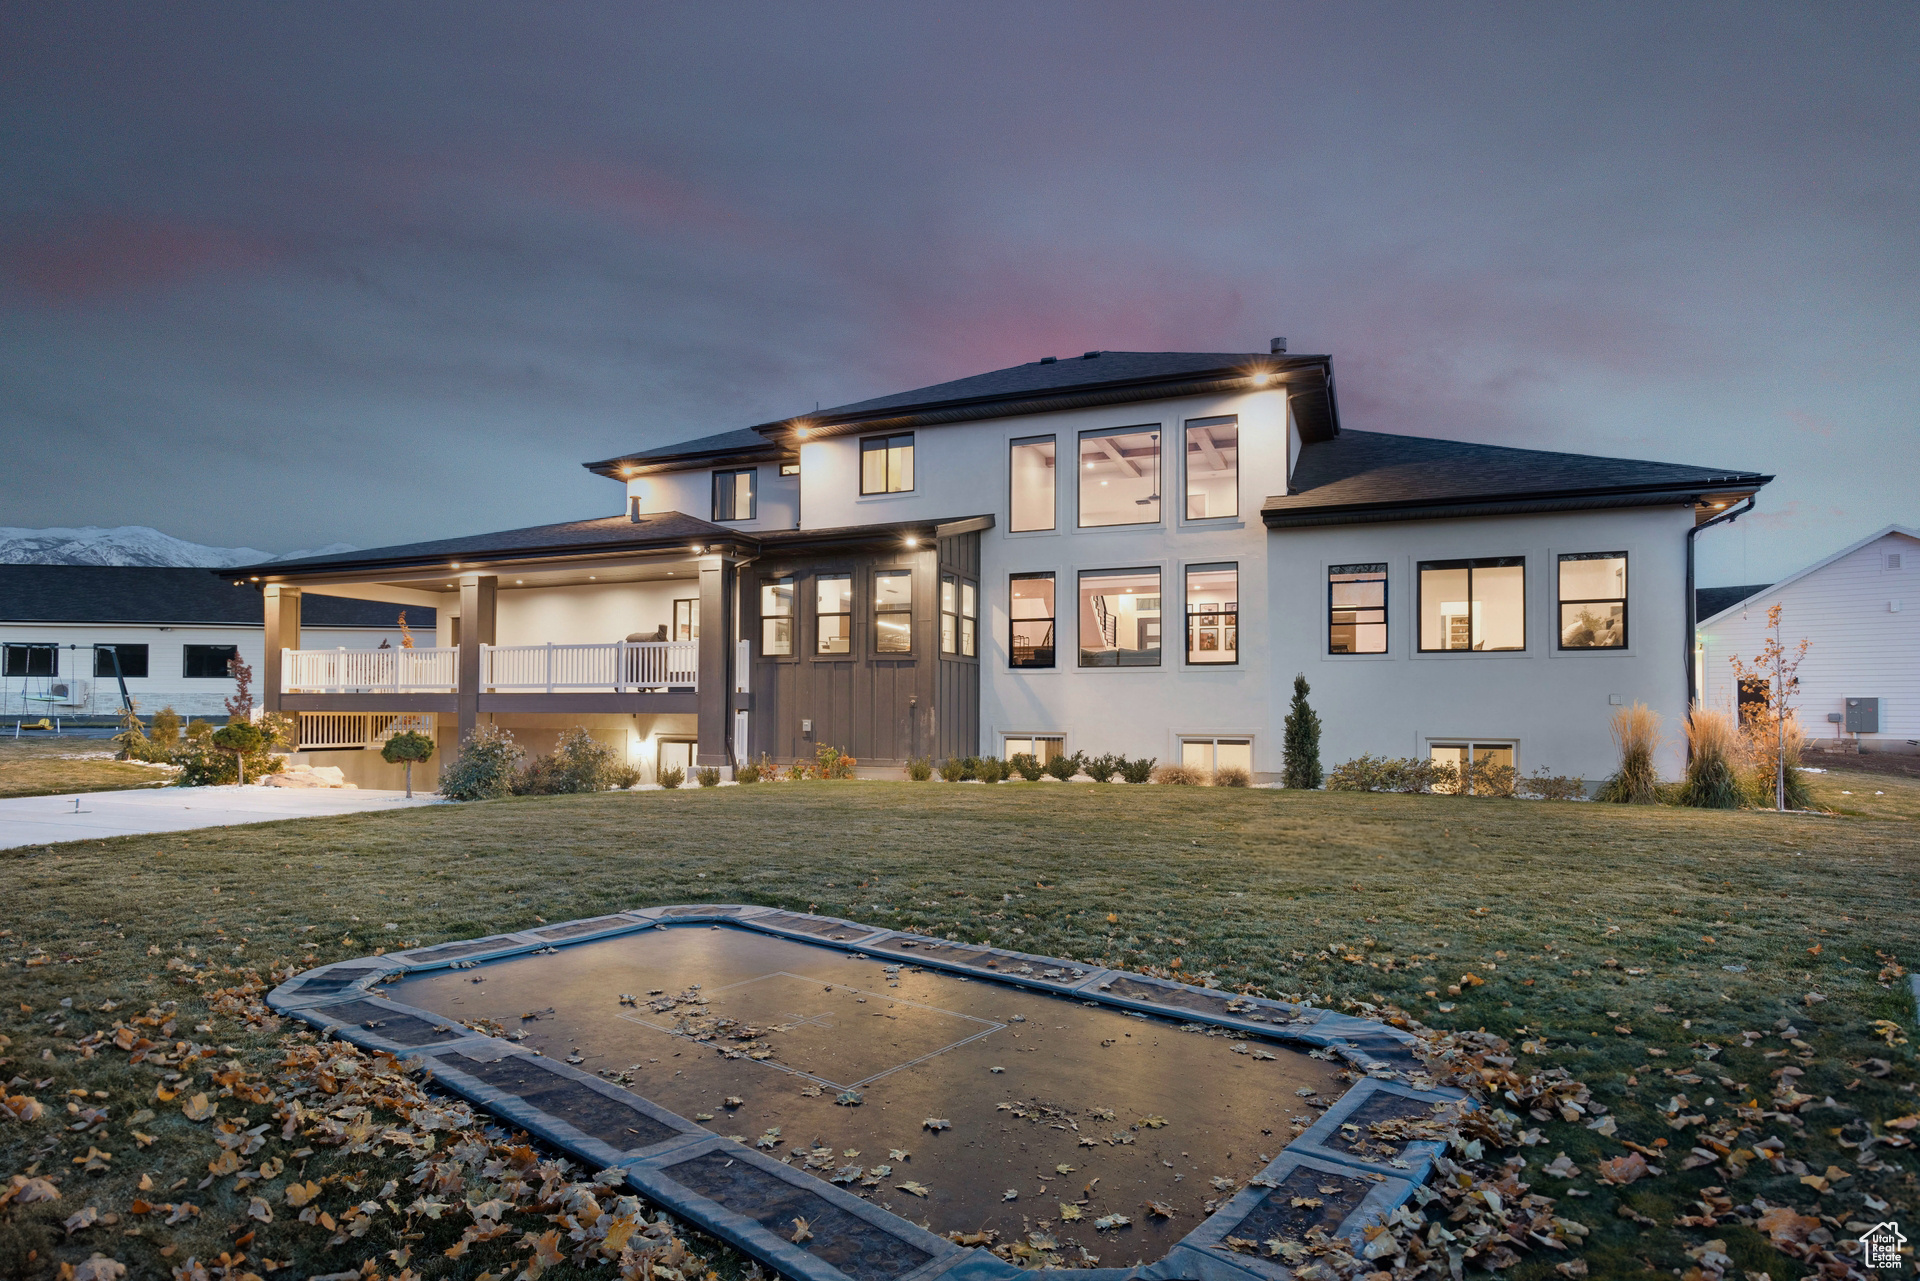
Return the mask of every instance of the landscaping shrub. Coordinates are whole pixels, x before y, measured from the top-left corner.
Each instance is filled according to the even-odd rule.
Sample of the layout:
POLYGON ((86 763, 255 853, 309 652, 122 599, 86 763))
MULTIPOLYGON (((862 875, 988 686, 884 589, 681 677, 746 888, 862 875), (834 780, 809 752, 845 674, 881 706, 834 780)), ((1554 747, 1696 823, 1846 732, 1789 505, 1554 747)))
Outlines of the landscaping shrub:
POLYGON ((1153 782, 1161 784, 1184 786, 1204 786, 1209 781, 1206 772, 1194 767, 1179 763, 1171 763, 1159 767, 1151 776, 1153 782))
POLYGON ((182 718, 171 706, 164 706, 153 716, 149 736, 158 744, 169 749, 180 737, 182 718))
POLYGON ((1296 675, 1288 714, 1284 724, 1283 757, 1283 786, 1290 788, 1316 789, 1322 785, 1323 777, 1319 758, 1320 718, 1306 702, 1310 689, 1303 673, 1296 675))
POLYGON ((1805 739, 1791 711, 1781 720, 1776 719, 1770 708, 1762 707, 1749 716, 1742 737, 1743 772, 1752 804, 1764 808, 1776 808, 1780 763, 1784 757, 1784 804, 1786 809, 1810 809, 1814 802, 1799 767, 1805 739))
POLYGON ((388 763, 405 763, 405 789, 407 797, 411 798, 411 771, 414 763, 427 761, 432 755, 434 748, 433 740, 427 735, 413 731, 404 731, 390 737, 382 747, 381 756, 388 763))
POLYGON ((1013 771, 1013 765, 1008 761, 990 757, 974 758, 974 777, 984 783, 993 784, 1005 781, 1013 771))
POLYGON ((270 741, 260 728, 247 720, 235 720, 213 732, 208 741, 214 749, 234 758, 238 783, 245 785, 247 777, 246 767, 249 756, 257 757, 263 754, 270 741))
POLYGON ((1737 763, 1742 749, 1730 714, 1696 704, 1690 711, 1684 726, 1689 752, 1686 776, 1674 799, 1677 804, 1697 808, 1738 809, 1746 803, 1747 796, 1738 774, 1737 763))
POLYGON ((490 799, 509 795, 512 791, 521 753, 510 731, 494 725, 478 725, 468 735, 454 761, 441 772, 440 794, 448 799, 462 801, 490 799))
POLYGON ((1397 792, 1410 794, 1453 789, 1459 781, 1457 771, 1451 766, 1438 766, 1429 759, 1384 757, 1363 754, 1336 767, 1326 780, 1327 790, 1397 792))
POLYGON ((629 789, 642 782, 643 774, 640 768, 631 764, 623 763, 613 767, 610 773, 610 786, 620 789, 629 789))
POLYGON ((823 743, 816 746, 816 760, 812 769, 812 777, 824 779, 851 779, 857 762, 855 758, 842 752, 837 748, 823 743))
POLYGON ((1384 758, 1375 757, 1369 753, 1364 754, 1338 765, 1325 777, 1326 790, 1367 792, 1389 790, 1385 785, 1385 767, 1389 762, 1384 758))
POLYGON ((1603 784, 1595 799, 1606 802, 1645 804, 1657 803, 1659 782, 1653 759, 1659 740, 1660 717, 1643 703, 1637 702, 1614 713, 1611 724, 1612 734, 1620 751, 1621 763, 1616 773, 1603 784))
POLYGON ((1515 793, 1516 771, 1512 766, 1497 764, 1487 754, 1469 763, 1467 771, 1468 793, 1480 797, 1513 797, 1515 793))
POLYGON ((1046 775, 1063 782, 1069 781, 1081 771, 1085 763, 1085 752, 1076 752, 1070 756, 1062 754, 1045 763, 1044 770, 1046 775))
POLYGON ((787 781, 800 781, 809 777, 810 767, 804 762, 797 760, 788 765, 783 775, 787 781))
POLYGON ((734 781, 743 785, 758 783, 761 779, 761 771, 758 764, 751 762, 736 767, 734 781))
POLYGON ((185 738, 191 743, 197 741, 213 731, 214 727, 210 722, 202 720, 189 720, 184 729, 185 738))
POLYGON ((1587 799, 1584 781, 1578 777, 1551 775, 1545 767, 1541 767, 1531 775, 1519 780, 1516 789, 1519 795, 1545 800, 1569 801, 1587 799))
POLYGON ((964 781, 972 776, 969 758, 952 757, 950 756, 937 764, 935 769, 942 781, 953 783, 964 781))
POLYGON ((561 734, 554 752, 538 757, 517 774, 512 790, 516 795, 572 794, 602 791, 613 785, 615 750, 594 740, 583 727, 574 727, 561 734))
POLYGON ((699 786, 703 788, 717 787, 721 781, 720 770, 716 767, 702 767, 696 771, 695 776, 699 786))
POLYGON ((1109 754, 1089 758, 1082 766, 1082 771, 1096 783, 1107 783, 1119 772, 1125 761, 1125 757, 1109 754))
POLYGON ((1022 779, 1030 782, 1037 781, 1044 775, 1044 768, 1036 756, 1030 753, 1017 753, 1007 758, 1006 763, 1013 771, 1018 772, 1022 779))
POLYGON ((1435 794, 1458 795, 1463 793, 1461 772, 1453 762, 1429 761, 1416 763, 1415 769, 1409 771, 1401 786, 1393 790, 1399 791, 1427 791, 1435 794), (1419 787, 1412 786, 1416 782, 1421 783, 1419 787))
POLYGON ((927 781, 931 779, 933 771, 933 764, 930 757, 911 757, 908 761, 905 770, 909 780, 919 782, 927 781))
POLYGON ((170 741, 150 739, 137 713, 137 701, 132 706, 124 708, 120 715, 120 729, 113 739, 119 746, 118 759, 151 763, 167 763, 173 759, 173 749, 170 741))
POLYGON ((1122 758, 1118 771, 1125 782, 1131 784, 1146 784, 1152 779, 1157 758, 1141 758, 1129 761, 1122 758))
POLYGON ((1236 766, 1226 766, 1215 770, 1212 784, 1217 787, 1239 787, 1243 788, 1251 786, 1251 774, 1247 769, 1236 766))
POLYGON ((681 787, 685 780, 685 770, 677 765, 659 771, 658 782, 662 788, 675 789, 681 787))

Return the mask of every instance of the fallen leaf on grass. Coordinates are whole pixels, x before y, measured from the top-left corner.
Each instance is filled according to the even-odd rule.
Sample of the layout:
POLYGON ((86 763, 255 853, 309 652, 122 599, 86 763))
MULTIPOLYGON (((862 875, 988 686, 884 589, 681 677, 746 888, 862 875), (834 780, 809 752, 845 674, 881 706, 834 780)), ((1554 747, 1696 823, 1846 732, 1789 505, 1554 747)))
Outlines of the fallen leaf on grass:
POLYGON ((1607 1159, 1599 1163, 1600 1177, 1607 1183, 1617 1185, 1628 1185, 1648 1175, 1649 1167, 1645 1158, 1636 1152, 1625 1156, 1607 1159))
POLYGON ((1755 1226, 1768 1235, 1776 1245, 1802 1241, 1813 1231, 1822 1226, 1817 1218, 1800 1215, 1789 1207, 1775 1206, 1764 1212, 1757 1220, 1755 1226))
POLYGON ((248 1217, 264 1223, 273 1223, 273 1214, 270 1206, 263 1196, 253 1196, 250 1200, 248 1210, 248 1217))
POLYGON ((1554 1177, 1562 1179, 1571 1179, 1579 1176, 1581 1169, 1562 1151, 1556 1156, 1555 1160, 1544 1167, 1544 1172, 1554 1177))
POLYGON ((1130 1217, 1122 1214, 1114 1213, 1094 1219, 1095 1230, 1104 1231, 1130 1226, 1132 1221, 1130 1217))
POLYGON ((924 1198, 929 1194, 929 1189, 916 1181, 909 1180, 905 1183, 895 1186, 900 1190, 914 1196, 924 1198))
POLYGON ((99 1213, 96 1207, 88 1206, 68 1217, 63 1223, 68 1236, 92 1226, 99 1220, 99 1213))
POLYGON ((219 1105, 218 1101, 209 1103, 206 1094, 195 1094, 183 1107, 182 1112, 190 1121, 199 1122, 210 1119, 217 1113, 219 1105))
POLYGON ((303 1183, 293 1183, 288 1185, 284 1192, 284 1199, 289 1206, 296 1208, 305 1206, 320 1194, 321 1188, 317 1182, 309 1180, 303 1183))

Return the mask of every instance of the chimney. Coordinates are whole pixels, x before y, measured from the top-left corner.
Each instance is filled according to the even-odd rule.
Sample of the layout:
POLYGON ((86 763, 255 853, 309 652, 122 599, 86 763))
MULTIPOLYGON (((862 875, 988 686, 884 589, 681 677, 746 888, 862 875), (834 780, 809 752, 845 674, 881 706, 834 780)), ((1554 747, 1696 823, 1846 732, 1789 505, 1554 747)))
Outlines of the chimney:
POLYGON ((1275 337, 1270 340, 1270 354, 1285 354, 1287 350, 1287 339, 1284 337, 1275 337))

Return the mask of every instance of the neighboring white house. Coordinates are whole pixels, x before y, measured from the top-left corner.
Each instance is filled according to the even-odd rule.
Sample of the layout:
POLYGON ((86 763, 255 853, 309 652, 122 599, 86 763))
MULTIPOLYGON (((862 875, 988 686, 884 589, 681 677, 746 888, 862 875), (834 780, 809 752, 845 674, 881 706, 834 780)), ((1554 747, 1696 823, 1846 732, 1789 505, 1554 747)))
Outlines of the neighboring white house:
MULTIPOLYGON (((642 769, 804 758, 830 744, 889 774, 911 757, 1087 751, 1280 773, 1282 727, 1294 674, 1307 674, 1329 764, 1366 752, 1459 760, 1465 753, 1597 780, 1616 764, 1607 724, 1615 707, 1643 700, 1676 724, 1688 705, 1691 536, 1771 480, 1754 473, 1341 429, 1329 356, 1288 355, 1278 339, 1269 354, 1086 352, 586 464, 622 487, 621 515, 254 566, 238 572, 267 594, 269 699, 301 715, 428 716, 446 757, 471 725, 499 723, 536 751, 573 723, 618 746, 642 769), (301 601, 355 595, 438 609, 439 648, 409 656, 339 656, 303 648, 301 601)), ((385 782, 378 759, 342 760, 362 783, 385 782)))
POLYGON ((1799 691, 1794 701, 1802 727, 1810 737, 1856 739, 1863 751, 1913 752, 1920 737, 1920 530, 1893 524, 1726 608, 1699 623, 1700 682, 1707 705, 1736 711, 1738 698, 1730 659, 1737 656, 1751 665, 1761 651, 1771 606, 1781 605, 1781 638, 1790 648, 1805 638, 1810 645, 1798 671, 1799 691))
MULTIPOLYGON (((235 688, 227 663, 237 655, 256 672, 255 697, 264 663, 262 599, 257 589, 214 577, 216 571, 170 566, 0 565, 0 716, 12 720, 115 715, 121 710, 121 681, 144 717, 168 705, 184 716, 219 717, 235 688)), ((337 598, 318 603, 307 624, 315 644, 355 649, 402 644, 394 605, 337 598)), ((432 608, 414 608, 407 623, 430 645, 436 624, 432 608)))

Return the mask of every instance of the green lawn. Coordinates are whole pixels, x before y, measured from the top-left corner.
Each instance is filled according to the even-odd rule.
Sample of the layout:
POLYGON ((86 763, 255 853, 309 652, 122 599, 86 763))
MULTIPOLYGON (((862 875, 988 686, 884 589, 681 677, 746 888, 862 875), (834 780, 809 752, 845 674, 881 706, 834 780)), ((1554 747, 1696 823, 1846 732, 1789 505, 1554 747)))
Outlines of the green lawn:
POLYGON ((116 748, 110 740, 66 737, 12 737, 10 732, 0 740, 0 798, 130 789, 166 785, 174 776, 173 770, 113 760, 116 748))
MULTIPOLYGON (((62 846, 51 854, 2 853, 9 896, 0 959, 0 1026, 13 1090, 61 1109, 74 1089, 109 1115, 78 1131, 0 1119, 0 1176, 60 1174, 60 1200, 0 1206, 0 1274, 44 1277, 99 1250, 148 1275, 245 1247, 249 1269, 289 1259, 303 1276, 403 1250, 418 1276, 514 1276, 529 1253, 520 1228, 447 1259, 468 1213, 429 1218, 406 1179, 421 1157, 403 1146, 327 1147, 271 1124, 250 1160, 285 1159, 285 1172, 238 1189, 229 1173, 200 1188, 221 1137, 179 1111, 197 1090, 262 1123, 282 1104, 248 1105, 248 1091, 283 1100, 320 1070, 305 1061, 281 1068, 294 1028, 261 1019, 256 993, 209 994, 317 962, 653 903, 750 900, 1286 994, 1399 1008, 1424 1025, 1509 1037, 1520 1073, 1563 1067, 1612 1111, 1617 1133, 1522 1117, 1540 1142, 1488 1157, 1525 1159, 1520 1178, 1589 1230, 1580 1257, 1594 1277, 1649 1277, 1691 1268, 1706 1242, 1722 1241, 1731 1268, 1783 1279, 1809 1273, 1731 1208, 1787 1205, 1809 1216, 1790 1231, 1851 1238, 1846 1224, 1920 1218, 1915 1152, 1914 1010, 1902 969, 1920 964, 1920 781, 1835 771, 1814 780, 1829 817, 1413 796, 1109 786, 816 783, 515 800, 62 846), (144 1010, 210 1055, 153 1066, 99 1043, 80 1058, 77 1041, 144 1010), (282 1189, 316 1180, 333 1215, 366 1196, 364 1235, 328 1249, 329 1228, 299 1222, 282 1189), (1599 1160, 1629 1155, 1625 1141, 1674 1153, 1660 1174, 1617 1188, 1596 1179, 1599 1160), (200 1213, 172 1226, 130 1207, 188 1197, 200 1213), (1709 1138, 1732 1151, 1730 1162, 1686 1171, 1680 1157, 1709 1138), (118 1219, 64 1235, 62 1221, 89 1205, 118 1219), (1581 1173, 1567 1179, 1545 1170, 1563 1152, 1581 1173), (256 1195, 276 1217, 247 1217, 256 1195)), ((1578 1275, 1565 1255, 1539 1249, 1503 1276, 1578 1275)), ((693 1241, 725 1273, 738 1262, 693 1241)))

